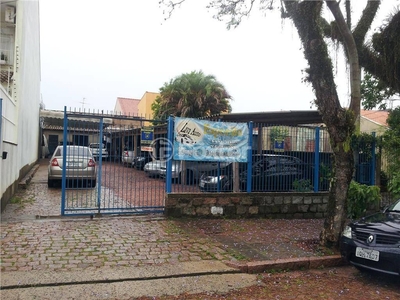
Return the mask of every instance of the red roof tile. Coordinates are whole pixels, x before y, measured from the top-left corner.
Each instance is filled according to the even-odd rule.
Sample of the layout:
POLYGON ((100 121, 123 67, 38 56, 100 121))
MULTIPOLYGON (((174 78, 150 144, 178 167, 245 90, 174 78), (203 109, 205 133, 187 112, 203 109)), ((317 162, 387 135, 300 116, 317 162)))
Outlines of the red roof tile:
POLYGON ((138 105, 140 101, 140 99, 118 97, 117 100, 117 105, 118 103, 121 111, 116 112, 127 116, 137 116, 138 114, 138 105))
POLYGON ((389 113, 388 111, 378 110, 361 110, 361 116, 372 121, 376 123, 384 126, 388 126, 387 123, 387 118, 389 113))

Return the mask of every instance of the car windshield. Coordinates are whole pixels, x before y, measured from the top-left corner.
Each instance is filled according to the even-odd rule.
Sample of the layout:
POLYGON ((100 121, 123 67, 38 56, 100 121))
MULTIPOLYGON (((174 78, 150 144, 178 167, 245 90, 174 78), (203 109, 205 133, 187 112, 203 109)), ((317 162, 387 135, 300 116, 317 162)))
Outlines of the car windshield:
MULTIPOLYGON (((91 156, 91 154, 88 148, 87 147, 71 146, 67 146, 67 156, 91 156)), ((61 147, 59 147, 56 153, 56 156, 63 156, 63 148, 61 147)))
POLYGON ((400 198, 399 200, 390 206, 388 208, 386 211, 387 212, 400 212, 400 198))

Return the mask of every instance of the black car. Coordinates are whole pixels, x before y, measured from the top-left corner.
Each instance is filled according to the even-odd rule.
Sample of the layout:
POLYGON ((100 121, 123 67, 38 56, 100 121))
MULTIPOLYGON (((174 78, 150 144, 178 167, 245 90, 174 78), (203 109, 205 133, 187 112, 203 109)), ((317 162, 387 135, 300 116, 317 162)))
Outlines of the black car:
POLYGON ((340 245, 341 255, 349 262, 361 270, 367 269, 400 276, 400 199, 382 212, 365 217, 358 221, 350 223, 343 232, 340 241, 340 245))
MULTIPOLYGON (((253 192, 272 191, 289 191, 303 189, 311 190, 312 186, 312 171, 301 159, 287 155, 264 154, 253 155, 251 178, 251 189, 253 192)), ((233 190, 233 174, 232 165, 229 169, 221 169, 219 174, 205 174, 201 177, 199 186, 201 191, 208 192, 213 192, 220 191, 227 192, 233 190)), ((239 163, 239 187, 240 191, 247 191, 247 163, 239 163)))
POLYGON ((151 152, 148 152, 142 151, 139 155, 134 158, 134 167, 139 170, 143 170, 145 165, 149 162, 152 161, 152 157, 150 153, 151 152))

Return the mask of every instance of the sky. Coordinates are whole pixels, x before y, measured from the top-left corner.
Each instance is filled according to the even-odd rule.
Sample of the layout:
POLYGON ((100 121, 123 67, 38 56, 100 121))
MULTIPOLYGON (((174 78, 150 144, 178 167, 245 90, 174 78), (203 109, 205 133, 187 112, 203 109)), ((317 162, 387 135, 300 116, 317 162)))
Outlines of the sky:
MULTIPOLYGON (((213 12, 204 8, 209 1, 188 0, 175 10, 171 18, 164 20, 163 9, 159 7, 159 0, 39 0, 40 9, 41 79, 42 100, 48 110, 79 109, 109 112, 114 110, 117 97, 141 99, 145 92, 158 92, 163 85, 181 74, 201 70, 207 75, 213 75, 221 82, 232 97, 232 112, 257 112, 291 110, 309 110, 314 96, 310 85, 302 82, 303 75, 302 70, 307 67, 296 30, 289 20, 282 22, 278 11, 263 13, 255 9, 248 19, 244 19, 238 28, 227 30, 226 23, 213 19, 213 12)), ((347 72, 340 55, 334 55, 334 64, 337 68, 337 84, 342 104, 347 105, 349 90, 347 72)), ((391 9, 400 0, 386 0, 386 5, 380 11, 379 20, 387 13, 389 1, 391 9)))

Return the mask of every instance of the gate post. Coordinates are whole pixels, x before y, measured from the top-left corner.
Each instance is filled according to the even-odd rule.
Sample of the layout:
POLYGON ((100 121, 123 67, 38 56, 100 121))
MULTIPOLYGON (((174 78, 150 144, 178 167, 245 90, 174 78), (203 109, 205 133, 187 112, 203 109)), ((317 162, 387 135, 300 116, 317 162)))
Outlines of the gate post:
POLYGON ((253 123, 251 120, 249 123, 249 131, 248 150, 247 155, 248 159, 247 166, 247 192, 249 193, 251 192, 252 180, 252 150, 253 130, 253 123))
POLYGON ((65 215, 65 211, 66 191, 66 151, 67 141, 68 121, 66 107, 67 106, 64 106, 64 110, 63 131, 63 154, 64 152, 63 159, 63 166, 64 166, 62 170, 62 190, 61 209, 61 215, 63 216, 65 215))
POLYGON ((371 159, 370 178, 370 186, 375 185, 376 161, 376 139, 375 141, 376 133, 374 132, 372 132, 373 140, 371 148, 371 159))
POLYGON ((168 121, 167 133, 167 137, 171 147, 167 147, 167 152, 166 173, 166 192, 167 194, 171 193, 172 187, 172 169, 173 149, 173 145, 174 139, 173 141, 174 131, 173 133, 174 127, 174 120, 172 116, 169 116, 168 121))
POLYGON ((320 151, 319 147, 320 133, 320 129, 321 128, 317 127, 315 129, 315 140, 314 159, 314 166, 315 164, 314 171, 314 192, 318 192, 319 190, 319 171, 320 165, 319 167, 320 161, 320 155, 319 151, 320 151))
POLYGON ((100 214, 101 196, 101 188, 102 168, 102 156, 103 148, 102 150, 103 144, 103 117, 100 118, 99 127, 99 136, 100 134, 99 141, 99 165, 97 177, 97 200, 98 214, 100 214))

